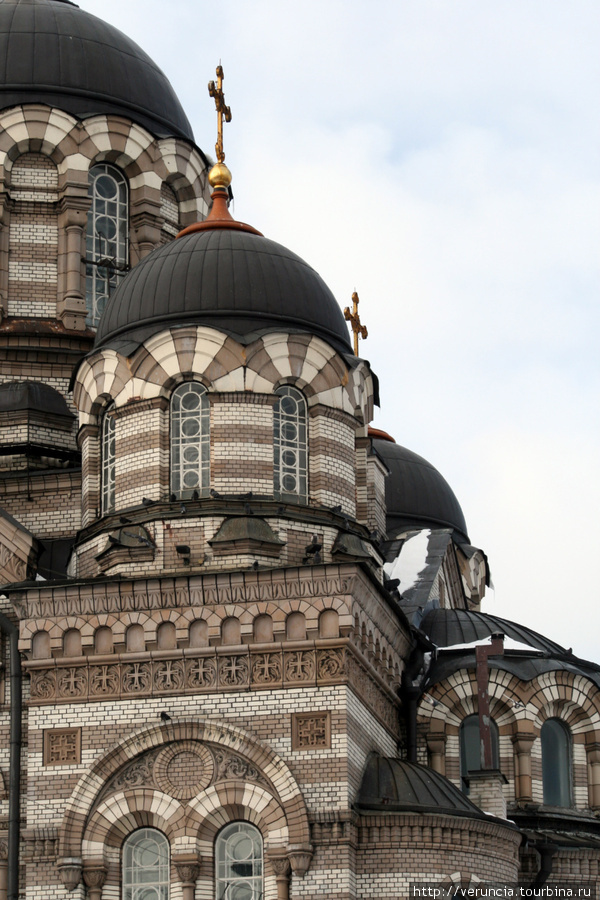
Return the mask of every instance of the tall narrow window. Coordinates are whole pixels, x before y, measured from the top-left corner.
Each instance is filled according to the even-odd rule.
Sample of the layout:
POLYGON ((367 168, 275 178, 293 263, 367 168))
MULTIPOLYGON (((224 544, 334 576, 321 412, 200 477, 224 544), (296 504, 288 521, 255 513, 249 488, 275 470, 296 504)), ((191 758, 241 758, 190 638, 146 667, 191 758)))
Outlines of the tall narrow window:
MULTIPOLYGON (((469 785, 468 772, 482 770, 482 754, 478 715, 470 715, 463 720, 460 727, 460 758, 461 788, 464 793, 469 794, 469 785)), ((499 769, 499 736, 497 724, 491 719, 490 724, 492 751, 492 765, 494 769, 499 769)))
POLYGON ((109 297, 117 286, 119 278, 125 274, 128 266, 128 189, 125 177, 118 169, 108 164, 97 164, 90 169, 88 195, 91 201, 87 222, 86 251, 86 299, 88 314, 87 321, 89 325, 96 327, 109 297))
POLYGON ((234 822, 223 829, 217 836, 215 850, 216 872, 216 900, 260 900, 263 896, 263 872, 262 837, 257 828, 246 822, 234 822))
POLYGON ((201 384, 190 382, 181 385, 174 391, 171 401, 171 491, 181 498, 192 498, 195 494, 199 496, 208 490, 210 474, 210 409, 206 390, 201 384))
POLYGON ((102 514, 106 515, 113 512, 115 507, 115 417, 111 414, 114 409, 114 403, 105 412, 102 419, 101 434, 101 508, 102 514))
POLYGON ((542 727, 541 734, 543 797, 544 804, 553 806, 570 807, 572 802, 571 779, 571 748, 570 733, 567 727, 559 718, 549 718, 542 727))
POLYGON ((169 845, 166 836, 160 831, 150 828, 142 828, 129 835, 123 846, 122 876, 123 886, 123 900, 169 900, 169 845))
POLYGON ((307 474, 307 424, 306 401, 301 392, 291 386, 285 386, 277 390, 278 399, 274 408, 274 493, 281 498, 297 498, 305 501, 308 495, 307 474))

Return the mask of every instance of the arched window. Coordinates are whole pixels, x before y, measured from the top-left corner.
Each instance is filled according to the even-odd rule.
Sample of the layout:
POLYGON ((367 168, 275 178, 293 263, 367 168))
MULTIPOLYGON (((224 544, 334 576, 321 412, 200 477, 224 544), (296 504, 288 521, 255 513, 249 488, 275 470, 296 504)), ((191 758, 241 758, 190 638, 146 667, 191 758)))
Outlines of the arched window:
POLYGON ((106 515, 113 512, 115 507, 115 419, 113 414, 114 408, 114 403, 105 411, 102 419, 101 432, 101 514, 106 515))
POLYGON ((97 325, 108 299, 118 284, 118 280, 128 268, 128 187, 124 175, 111 164, 97 164, 90 169, 88 195, 91 200, 91 206, 88 212, 86 243, 86 301, 88 313, 87 321, 93 328, 97 325))
POLYGON ((128 836, 123 845, 122 864, 123 900, 169 900, 169 844, 165 835, 156 829, 142 828, 128 836))
MULTIPOLYGON (((464 793, 469 794, 468 772, 482 770, 482 753, 479 726, 479 715, 470 715, 463 720, 460 727, 460 760, 461 788, 464 793)), ((492 750, 492 768, 499 769, 499 737, 498 728, 494 720, 490 718, 490 726, 492 750)))
POLYGON ((171 491, 179 498, 192 498, 196 492, 199 495, 208 491, 210 474, 210 416, 209 403, 206 390, 203 385, 193 382, 188 382, 179 386, 173 393, 171 400, 171 491))
POLYGON ((246 822, 234 822, 222 829, 217 836, 215 850, 216 871, 215 875, 216 891, 216 900, 260 900, 263 896, 263 870, 262 837, 257 828, 246 822))
POLYGON ((571 775, 571 742, 569 728, 558 718, 549 718, 542 727, 541 734, 543 796, 544 804, 553 806, 568 807, 572 804, 571 775))
POLYGON ((280 498, 297 498, 306 501, 308 493, 307 464, 307 415, 306 400, 300 391, 290 386, 284 386, 276 391, 278 399, 274 407, 274 493, 280 498))

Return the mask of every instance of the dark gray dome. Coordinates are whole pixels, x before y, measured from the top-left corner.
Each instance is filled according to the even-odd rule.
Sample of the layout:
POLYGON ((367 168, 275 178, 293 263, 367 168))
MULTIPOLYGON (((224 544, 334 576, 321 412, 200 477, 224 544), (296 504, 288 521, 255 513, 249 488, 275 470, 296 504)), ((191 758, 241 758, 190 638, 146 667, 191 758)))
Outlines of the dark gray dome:
POLYGON ((31 411, 50 413, 72 419, 74 415, 69 409, 63 395, 49 385, 41 382, 26 381, 18 382, 14 381, 0 385, 0 412, 31 411))
POLYGON ((0 110, 22 104, 40 103, 59 108, 81 119, 97 114, 115 114, 125 116, 143 126, 155 135, 181 136, 193 142, 191 126, 167 78, 144 51, 120 31, 66 0, 3 0, 0 5, 0 110))
POLYGON ((442 775, 427 767, 396 758, 389 758, 373 754, 367 761, 356 804, 360 811, 433 813, 483 818, 484 814, 464 794, 442 775))
POLYGON ((391 473, 386 480, 386 496, 388 537, 393 538, 398 531, 411 527, 422 528, 450 528, 458 532, 459 537, 468 541, 467 528, 462 510, 454 493, 442 475, 424 458, 390 440, 374 438, 373 445, 378 455, 384 460, 391 473))
POLYGON ((514 640, 540 651, 561 656, 567 652, 562 646, 527 627, 496 616, 475 611, 452 609, 435 609, 427 613, 419 626, 436 646, 446 648, 485 639, 495 633, 501 633, 514 640))
POLYGON ((240 230, 219 229, 199 231, 184 235, 151 253, 126 276, 107 304, 98 328, 95 348, 110 347, 127 355, 149 337, 170 327, 191 324, 213 327, 231 335, 243 343, 249 343, 265 332, 298 332, 317 335, 343 353, 351 353, 347 327, 342 313, 332 293, 317 273, 299 257, 282 246, 258 234, 240 230))

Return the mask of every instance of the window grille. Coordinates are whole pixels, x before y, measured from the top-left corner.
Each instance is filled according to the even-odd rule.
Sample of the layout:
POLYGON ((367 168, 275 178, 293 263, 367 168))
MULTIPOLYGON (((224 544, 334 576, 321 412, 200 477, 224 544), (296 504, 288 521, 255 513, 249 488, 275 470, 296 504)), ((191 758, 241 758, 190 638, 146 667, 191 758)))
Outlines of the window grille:
POLYGON ((207 492, 209 486, 210 470, 210 410, 206 389, 200 384, 193 382, 181 384, 173 393, 171 403, 171 491, 179 498, 192 498, 197 491, 198 496, 207 492))
POLYGON ((216 876, 216 900, 263 900, 263 870, 262 837, 257 828, 246 822, 234 822, 224 828, 217 837, 215 850, 216 876))
POLYGON ((124 175, 113 166, 106 164, 97 164, 90 169, 88 195, 91 200, 87 221, 86 248, 86 301, 88 313, 87 323, 93 327, 97 326, 109 297, 128 268, 128 187, 124 175))
POLYGON ((123 846, 122 878, 123 884, 123 900, 169 900, 169 844, 165 835, 156 829, 143 828, 129 835, 123 846))
POLYGON ((274 494, 281 498, 297 498, 306 502, 308 494, 307 461, 307 409, 305 399, 301 392, 290 386, 285 386, 277 390, 278 399, 274 408, 274 494))
POLYGON ((101 506, 102 514, 106 515, 113 512, 115 507, 115 435, 116 427, 115 418, 111 413, 114 409, 114 403, 106 411, 102 419, 101 472, 101 506))

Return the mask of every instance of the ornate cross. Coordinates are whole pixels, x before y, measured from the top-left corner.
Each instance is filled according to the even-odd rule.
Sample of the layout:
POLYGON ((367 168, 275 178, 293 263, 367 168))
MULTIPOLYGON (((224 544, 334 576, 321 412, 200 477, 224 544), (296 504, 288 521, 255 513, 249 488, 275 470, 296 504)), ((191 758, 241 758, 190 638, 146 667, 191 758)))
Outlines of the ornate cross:
POLYGON ((351 323, 352 330, 354 334, 354 352, 357 357, 358 355, 358 343, 359 335, 365 340, 368 335, 367 327, 361 324, 358 309, 359 298, 356 291, 352 295, 353 309, 351 313, 349 306, 344 309, 344 313, 345 319, 351 323))
POLYGON ((223 118, 227 123, 231 122, 232 117, 230 108, 225 105, 225 100, 224 93, 222 88, 224 75, 222 66, 218 65, 216 69, 217 81, 216 87, 214 81, 210 81, 208 85, 209 95, 215 99, 218 123, 218 136, 215 148, 218 161, 223 164, 225 158, 225 154, 223 148, 223 118))

